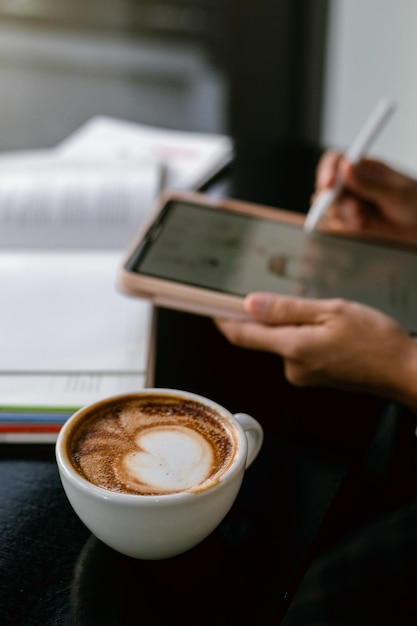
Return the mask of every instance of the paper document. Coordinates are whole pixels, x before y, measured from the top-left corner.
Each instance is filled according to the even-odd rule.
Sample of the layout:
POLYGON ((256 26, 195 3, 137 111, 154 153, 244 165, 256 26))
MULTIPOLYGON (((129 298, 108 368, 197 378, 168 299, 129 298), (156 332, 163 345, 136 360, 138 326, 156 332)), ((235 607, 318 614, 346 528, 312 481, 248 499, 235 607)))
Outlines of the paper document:
POLYGON ((2 305, 0 309, 0 441, 49 441, 71 411, 104 397, 138 390, 149 384, 151 374, 148 369, 151 348, 152 305, 144 300, 127 298, 115 290, 116 273, 120 260, 120 253, 112 251, 74 252, 41 252, 0 252, 0 284, 2 292, 2 305))
POLYGON ((148 216, 161 189, 164 168, 153 157, 139 156, 128 160, 115 158, 57 157, 53 152, 31 152, 0 157, 0 249, 110 249, 121 250, 128 246, 134 234, 148 216))
POLYGON ((1 333, 0 338, 0 372, 99 372, 120 373, 145 372, 147 364, 147 344, 150 319, 150 306, 144 300, 127 298, 116 291, 115 284, 118 266, 120 262, 120 252, 28 253, 1 253, 0 258, 0 282, 2 294, 2 304, 0 308, 1 333))
POLYGON ((232 160, 235 151, 232 140, 228 135, 171 130, 104 116, 94 117, 60 144, 59 151, 67 157, 91 156, 98 155, 128 159, 145 154, 153 157, 163 165, 165 174, 164 187, 182 190, 196 190, 232 160))
POLYGON ((90 373, 69 372, 65 373, 8 373, 0 372, 0 391, 1 403, 0 424, 2 415, 18 409, 26 413, 30 410, 39 409, 62 413, 70 412, 82 406, 95 402, 104 397, 140 390, 147 385, 147 373, 138 371, 134 373, 104 373, 100 372, 90 373))

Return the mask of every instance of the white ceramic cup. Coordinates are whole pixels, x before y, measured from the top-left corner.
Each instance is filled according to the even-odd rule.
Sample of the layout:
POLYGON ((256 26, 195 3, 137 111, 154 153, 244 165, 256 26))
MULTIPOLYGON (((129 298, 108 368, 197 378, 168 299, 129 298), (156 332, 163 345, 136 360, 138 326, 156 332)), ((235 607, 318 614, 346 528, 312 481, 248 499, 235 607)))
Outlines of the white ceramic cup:
MULTIPOLYGON (((108 398, 81 409, 69 418, 60 431, 56 445, 56 457, 62 484, 71 505, 81 520, 94 535, 110 547, 128 556, 143 559, 163 559, 185 552, 204 540, 218 525, 230 510, 240 489, 246 468, 254 461, 262 446, 263 432, 261 425, 251 416, 244 414, 233 414, 215 402, 196 394, 176 390, 155 388, 108 398), (227 445, 231 450, 228 460, 210 476, 187 485, 181 485, 171 493, 142 494, 114 491, 95 484, 81 472, 73 456, 74 443, 80 431, 85 432, 91 430, 91 422, 104 412, 129 405, 144 398, 151 402, 167 401, 195 403, 203 410, 202 421, 211 410, 223 426, 231 443, 227 445)), ((175 442, 183 470, 187 473, 187 453, 194 454, 193 434, 189 441, 186 434, 184 441, 186 448, 190 443, 191 451, 185 452, 181 449, 183 432, 175 442)), ((134 466, 138 457, 141 473, 143 466, 141 455, 145 454, 145 474, 149 459, 153 465, 152 456, 147 457, 148 451, 144 452, 141 441, 137 451, 129 453, 134 466)), ((112 454, 102 454, 105 464, 112 454)), ((113 435, 120 442, 123 436, 119 434, 113 435)), ((111 437, 108 450, 114 450, 111 437)), ((203 441, 203 450, 207 450, 207 444, 203 441)), ((126 467, 125 456, 121 466, 126 467)))

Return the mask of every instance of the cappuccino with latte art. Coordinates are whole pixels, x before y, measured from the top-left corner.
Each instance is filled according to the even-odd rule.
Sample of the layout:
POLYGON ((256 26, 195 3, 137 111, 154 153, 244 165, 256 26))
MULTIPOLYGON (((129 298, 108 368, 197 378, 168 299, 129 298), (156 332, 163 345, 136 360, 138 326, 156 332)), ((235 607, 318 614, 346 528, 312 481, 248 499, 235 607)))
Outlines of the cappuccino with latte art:
POLYGON ((183 397, 162 395, 144 395, 130 399, 114 400, 74 427, 70 443, 70 455, 74 466, 81 476, 98 486, 116 492, 140 495, 161 495, 186 491, 197 491, 209 488, 231 464, 240 444, 235 426, 219 412, 209 407, 183 397))
POLYGON ((239 491, 246 470, 259 453, 263 440, 263 429, 255 419, 244 413, 233 414, 215 402, 191 392, 154 388, 104 399, 81 409, 69 418, 60 430, 56 445, 56 456, 61 480, 70 504, 83 522, 98 538, 112 548, 127 556, 143 559, 164 559, 180 554, 196 546, 218 526, 232 506, 239 491))

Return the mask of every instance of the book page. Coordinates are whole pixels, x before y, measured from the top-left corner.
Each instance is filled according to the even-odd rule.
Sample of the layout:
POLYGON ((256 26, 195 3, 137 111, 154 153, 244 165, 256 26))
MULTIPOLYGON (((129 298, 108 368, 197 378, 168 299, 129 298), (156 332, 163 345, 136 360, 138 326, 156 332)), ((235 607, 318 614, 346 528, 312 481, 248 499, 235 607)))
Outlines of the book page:
MULTIPOLYGON (((146 376, 143 372, 131 373, 84 373, 71 372, 67 373, 38 373, 34 374, 20 373, 0 373, 0 423, 21 421, 23 410, 25 410, 25 420, 29 422, 27 410, 43 409, 47 414, 42 420, 51 421, 47 416, 53 408, 59 409, 59 413, 67 413, 106 397, 141 390, 146 386, 146 376)), ((38 412, 31 421, 37 423, 41 422, 41 417, 38 412)), ((56 423, 56 414, 51 419, 56 423)))
MULTIPOLYGON (((115 286, 118 266, 121 261, 118 252, 78 252, 0 253, 0 280, 2 305, 0 309, 0 374, 63 374, 107 374, 111 375, 146 374, 150 342, 152 305, 141 299, 127 297, 117 292, 115 286)), ((25 390, 23 386, 19 397, 24 398, 25 390)), ((51 403, 52 397, 46 396, 45 401, 51 403)))
POLYGON ((106 249, 123 250, 129 245, 135 233, 149 216, 162 184, 163 166, 151 156, 137 155, 132 159, 94 157, 86 158, 59 158, 54 151, 46 152, 31 152, 0 157, 0 246, 3 250, 22 249, 106 249))

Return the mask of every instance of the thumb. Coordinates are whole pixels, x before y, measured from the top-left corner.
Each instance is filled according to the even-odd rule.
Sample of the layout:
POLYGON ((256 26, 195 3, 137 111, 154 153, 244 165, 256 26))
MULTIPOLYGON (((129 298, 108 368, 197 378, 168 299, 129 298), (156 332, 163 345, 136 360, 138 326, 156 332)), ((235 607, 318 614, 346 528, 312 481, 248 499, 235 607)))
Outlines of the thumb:
POLYGON ((323 313, 324 304, 311 299, 289 296, 283 296, 266 292, 257 292, 247 295, 244 302, 244 308, 247 313, 256 320, 265 324, 276 325, 287 325, 316 324, 323 313))

